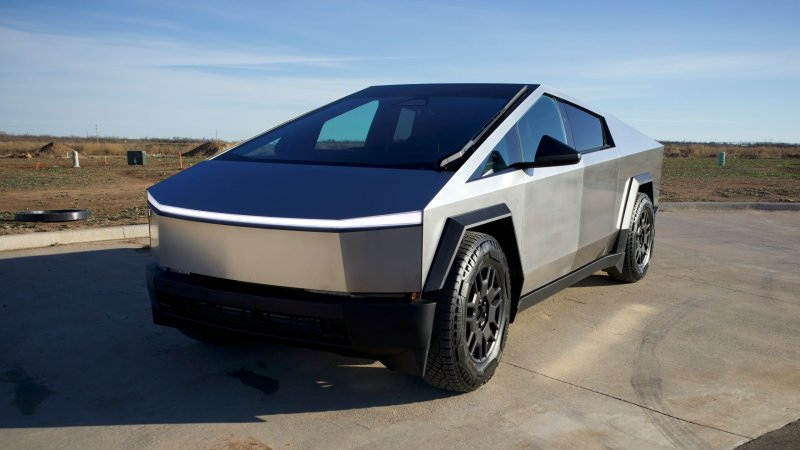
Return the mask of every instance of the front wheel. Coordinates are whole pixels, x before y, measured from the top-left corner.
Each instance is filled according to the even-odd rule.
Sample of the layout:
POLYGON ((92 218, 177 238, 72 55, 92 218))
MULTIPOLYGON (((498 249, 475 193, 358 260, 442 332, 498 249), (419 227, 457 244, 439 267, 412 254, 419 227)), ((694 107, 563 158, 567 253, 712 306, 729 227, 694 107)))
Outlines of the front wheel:
POLYGON ((507 260, 498 242, 489 235, 473 232, 466 232, 443 288, 434 295, 437 305, 433 335, 424 378, 430 384, 446 390, 465 392, 475 390, 491 378, 499 363, 506 340, 510 315, 510 280, 507 260))
POLYGON ((654 205, 646 194, 638 193, 631 216, 630 227, 626 243, 622 271, 612 267, 606 271, 615 280, 631 283, 641 279, 647 274, 652 254, 655 235, 654 205))

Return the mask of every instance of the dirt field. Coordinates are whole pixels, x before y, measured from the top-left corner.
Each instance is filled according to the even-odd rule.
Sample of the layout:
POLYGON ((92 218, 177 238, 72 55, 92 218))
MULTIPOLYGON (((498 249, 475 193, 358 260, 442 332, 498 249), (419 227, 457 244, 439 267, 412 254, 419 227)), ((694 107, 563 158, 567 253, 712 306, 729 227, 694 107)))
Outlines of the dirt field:
MULTIPOLYGON (((173 156, 149 157, 148 166, 128 166, 123 156, 91 156, 81 158, 81 169, 72 169, 70 161, 64 158, 20 159, 0 158, 0 235, 53 230, 147 223, 145 188, 180 171, 178 158, 173 156), (15 222, 12 217, 15 211, 66 208, 90 208, 93 216, 87 221, 44 224, 15 222), (39 161, 39 170, 34 169, 39 161)), ((800 158, 767 159, 729 158, 725 168, 718 167, 714 157, 667 157, 664 161, 661 195, 661 201, 737 201, 800 202, 800 158)), ((185 167, 198 162, 203 158, 184 158, 185 167)))
POLYGON ((724 168, 718 167, 716 158, 679 158, 665 158, 662 171, 661 194, 661 201, 673 202, 694 201, 734 201, 757 202, 800 202, 800 158, 770 159, 758 159, 748 158, 728 159, 724 168))
MULTIPOLYGON (((128 166, 125 157, 83 157, 80 169, 73 168, 67 159, 0 159, 0 235, 29 232, 146 223, 147 219, 145 189, 155 183, 180 171, 178 157, 149 158, 147 166, 128 166), (57 223, 26 223, 13 221, 14 211, 89 207, 93 216, 86 221, 57 223), (35 168, 39 161, 39 170, 35 168)), ((183 158, 185 167, 198 162, 203 158, 183 158)))

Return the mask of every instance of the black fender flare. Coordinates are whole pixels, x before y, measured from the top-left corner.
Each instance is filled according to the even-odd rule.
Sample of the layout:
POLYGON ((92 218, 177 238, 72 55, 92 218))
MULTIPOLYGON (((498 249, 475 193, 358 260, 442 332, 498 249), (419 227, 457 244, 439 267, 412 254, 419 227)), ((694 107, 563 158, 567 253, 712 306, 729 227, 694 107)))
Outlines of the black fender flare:
POLYGON ((448 218, 445 223, 437 248, 423 287, 424 292, 434 291, 442 289, 455 257, 465 232, 470 229, 494 221, 511 217, 511 211, 505 203, 491 206, 448 218))
MULTIPOLYGON (((653 176, 648 172, 631 177, 627 182, 624 201, 622 205, 619 221, 619 231, 617 241, 614 247, 614 253, 619 253, 624 252, 630 228, 630 221, 632 210, 642 186, 653 183, 653 176)), ((617 263, 619 271, 621 269, 622 259, 617 263)), ((655 204, 655 199, 652 199, 655 204)))

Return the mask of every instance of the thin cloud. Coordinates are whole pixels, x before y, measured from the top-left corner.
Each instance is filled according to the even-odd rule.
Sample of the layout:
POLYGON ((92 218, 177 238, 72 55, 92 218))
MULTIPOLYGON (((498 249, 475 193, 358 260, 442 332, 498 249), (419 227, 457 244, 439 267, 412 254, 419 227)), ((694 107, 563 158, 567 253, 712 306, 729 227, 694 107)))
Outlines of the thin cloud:
POLYGON ((729 79, 765 79, 800 76, 800 50, 791 49, 782 51, 704 54, 688 54, 670 55, 658 58, 642 58, 621 60, 598 64, 584 71, 586 78, 597 78, 607 80, 630 80, 634 79, 645 80, 716 78, 729 79))
MULTIPOLYGON (((328 56, 297 54, 274 54, 244 51, 235 51, 195 47, 171 40, 154 38, 147 36, 122 36, 98 38, 82 37, 43 33, 33 33, 0 26, 0 56, 7 61, 15 60, 25 64, 16 66, 25 71, 42 67, 53 67, 56 62, 62 69, 69 68, 84 70, 88 65, 106 67, 118 65, 128 67, 135 66, 161 68, 226 68, 248 70, 261 70, 276 66, 332 66, 378 59, 399 59, 386 57, 348 56, 328 56)), ((6 69, 14 67, 10 64, 6 69)))
POLYGON ((4 63, 0 70, 0 121, 8 132, 34 131, 79 134, 96 123, 109 135, 197 135, 200 129, 221 129, 220 135, 228 139, 239 139, 261 131, 290 117, 369 85, 400 80, 356 75, 351 70, 341 74, 319 74, 318 64, 348 64, 368 58, 306 55, 276 55, 246 51, 226 51, 196 47, 164 39, 120 37, 106 38, 79 37, 26 32, 0 26, 0 58, 4 63), (209 67, 281 67, 288 64, 304 68, 288 76, 282 72, 259 78, 231 76, 204 70, 169 70, 166 66, 193 65, 209 67), (66 105, 59 108, 39 108, 41 103, 69 105, 69 124, 65 123, 66 105), (31 126, 33 116, 39 125, 31 126), (52 127, 48 124, 61 124, 65 126, 52 127))

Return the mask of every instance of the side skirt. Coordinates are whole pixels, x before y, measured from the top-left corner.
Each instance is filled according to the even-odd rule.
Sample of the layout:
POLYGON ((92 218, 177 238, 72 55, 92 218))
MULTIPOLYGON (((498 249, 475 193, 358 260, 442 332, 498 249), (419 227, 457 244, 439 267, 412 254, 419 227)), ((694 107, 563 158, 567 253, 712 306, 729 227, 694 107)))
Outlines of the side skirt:
POLYGON ((602 270, 615 266, 622 261, 625 252, 608 255, 584 266, 572 272, 521 297, 518 303, 517 313, 532 306, 539 302, 548 298, 560 291, 580 281, 598 271, 602 270))

